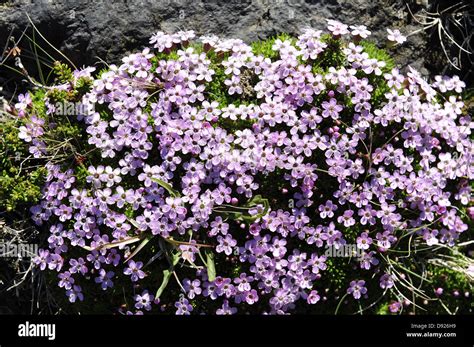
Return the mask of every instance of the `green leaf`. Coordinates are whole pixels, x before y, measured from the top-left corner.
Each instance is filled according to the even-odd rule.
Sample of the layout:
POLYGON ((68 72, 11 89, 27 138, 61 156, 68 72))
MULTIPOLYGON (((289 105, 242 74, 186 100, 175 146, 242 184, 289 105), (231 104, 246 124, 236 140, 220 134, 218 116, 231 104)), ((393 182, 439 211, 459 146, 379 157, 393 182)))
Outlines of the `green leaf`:
POLYGON ((134 219, 130 218, 128 219, 129 221, 135 228, 140 229, 140 226, 134 219))
POLYGON ((180 197, 180 195, 178 191, 174 190, 172 186, 168 183, 156 178, 151 178, 152 181, 155 182, 168 191, 169 194, 173 197, 180 197))
POLYGON ((168 269, 163 270, 163 280, 155 295, 155 299, 159 298, 162 294, 164 290, 165 290, 174 271, 174 270, 168 269))
POLYGON ((170 254, 170 250, 160 241, 160 245, 162 246, 162 249, 166 251, 168 256, 167 257, 170 262, 170 267, 167 269, 163 270, 163 280, 161 284, 156 293, 155 298, 159 298, 162 294, 163 292, 166 288, 169 282, 169 280, 173 274, 175 265, 178 263, 181 257, 181 252, 178 252, 174 254, 170 254))
POLYGON ((145 264, 145 268, 146 267, 152 263, 157 259, 161 258, 163 256, 163 252, 164 251, 160 250, 155 254, 154 254, 150 260, 145 264))
POLYGON ((256 195, 243 206, 241 207, 229 205, 221 205, 214 209, 215 212, 222 214, 227 217, 231 218, 238 221, 246 221, 251 223, 267 214, 270 208, 270 205, 268 199, 264 198, 260 195, 256 195), (249 210, 254 207, 259 205, 263 206, 263 211, 254 215, 249 214, 249 210))
POLYGON ((123 246, 140 241, 142 237, 138 236, 134 236, 136 237, 131 237, 127 239, 119 241, 116 241, 101 245, 98 247, 94 248, 87 246, 81 246, 82 248, 90 251, 95 250, 109 249, 117 247, 123 246))
POLYGON ((149 241, 155 236, 152 235, 150 235, 146 237, 135 249, 125 260, 125 262, 127 262, 133 258, 140 250, 144 248, 149 241))
POLYGON ((252 197, 252 199, 247 202, 245 206, 249 206, 264 205, 265 207, 269 207, 269 204, 268 199, 264 198, 259 194, 252 197))
POLYGON ((206 264, 208 276, 208 280, 211 282, 215 280, 216 276, 216 272, 214 258, 214 254, 212 251, 208 250, 205 251, 206 255, 206 264))
POLYGON ((268 199, 264 198, 263 199, 261 195, 256 195, 245 205, 251 207, 259 205, 263 206, 263 211, 255 215, 247 216, 243 216, 243 219, 252 222, 266 215, 270 209, 270 205, 268 199))

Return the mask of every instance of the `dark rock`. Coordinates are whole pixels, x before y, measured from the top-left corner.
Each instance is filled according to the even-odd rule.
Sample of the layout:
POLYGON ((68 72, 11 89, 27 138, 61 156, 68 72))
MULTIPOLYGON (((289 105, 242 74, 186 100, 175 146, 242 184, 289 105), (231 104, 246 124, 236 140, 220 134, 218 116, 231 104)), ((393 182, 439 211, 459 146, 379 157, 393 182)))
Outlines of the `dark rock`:
MULTIPOLYGON (((348 24, 365 24, 373 33, 373 39, 382 44, 385 42, 386 28, 401 28, 403 33, 409 33, 418 28, 410 24, 404 1, 390 0, 369 1, 365 0, 239 0, 232 1, 205 0, 164 0, 160 1, 144 0, 95 1, 89 0, 15 0, 13 1, 0 1, 0 46, 6 41, 10 31, 17 39, 28 24, 27 12, 44 36, 78 66, 94 64, 99 58, 110 63, 118 63, 125 52, 138 49, 147 44, 150 36, 158 30, 172 32, 185 29, 195 30, 199 34, 214 33, 224 37, 240 38, 248 42, 258 39, 266 38, 281 32, 297 34, 302 27, 309 26, 323 29, 326 25, 326 18, 336 19, 348 24)), ((402 66, 412 65, 426 75, 426 37, 421 33, 409 37, 408 42, 394 51, 396 61, 402 66)), ((28 41, 23 39, 21 43, 28 47, 28 41)))

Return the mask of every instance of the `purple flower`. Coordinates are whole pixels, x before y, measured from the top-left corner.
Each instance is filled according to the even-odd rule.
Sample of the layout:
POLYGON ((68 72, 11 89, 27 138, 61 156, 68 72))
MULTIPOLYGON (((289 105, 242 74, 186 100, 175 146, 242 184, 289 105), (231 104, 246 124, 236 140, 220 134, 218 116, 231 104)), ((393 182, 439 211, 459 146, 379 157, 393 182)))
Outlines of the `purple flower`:
POLYGON ((253 276, 247 276, 247 274, 245 273, 241 273, 239 277, 234 279, 234 283, 237 284, 237 289, 242 292, 247 292, 251 290, 251 286, 250 283, 254 280, 253 276))
POLYGON ((148 311, 152 309, 151 305, 154 301, 154 296, 150 294, 149 294, 147 290, 146 290, 139 294, 135 295, 135 308, 140 309, 144 309, 148 311))
POLYGON ((354 211, 350 210, 346 210, 343 214, 343 215, 338 217, 337 221, 342 224, 346 227, 351 227, 349 226, 355 225, 355 219, 353 218, 352 217, 354 213, 354 211))
POLYGON ((243 91, 240 85, 240 78, 237 76, 233 76, 229 79, 226 79, 223 83, 229 87, 228 91, 229 95, 238 94, 242 94, 243 91))
POLYGON ((326 205, 320 205, 319 208, 320 213, 320 217, 324 219, 327 218, 332 218, 334 215, 334 211, 336 211, 338 207, 336 206, 338 205, 334 205, 332 201, 328 200, 325 204, 326 205))
POLYGON ((317 291, 313 289, 307 297, 307 303, 310 304, 315 304, 320 300, 320 296, 319 296, 317 291))
POLYGON ((380 281, 380 287, 383 289, 388 289, 393 287, 394 286, 394 282, 392 276, 389 274, 385 274, 381 276, 380 281))
POLYGON ((131 277, 132 282, 135 282, 139 280, 139 279, 143 279, 146 275, 141 269, 143 267, 143 263, 141 262, 136 262, 132 260, 130 260, 127 267, 123 271, 125 275, 130 275, 131 277))
POLYGON ((255 289, 251 289, 253 290, 248 291, 243 294, 244 298, 244 300, 247 304, 252 305, 258 301, 259 299, 257 292, 255 289))
POLYGON ((67 272, 61 273, 58 276, 59 279, 60 277, 59 286, 59 287, 64 288, 69 291, 72 287, 75 281, 74 282, 74 278, 71 277, 71 273, 69 271, 65 271, 67 272))
POLYGON ((216 300, 218 296, 216 291, 217 287, 214 283, 211 283, 206 281, 203 285, 204 289, 202 293, 204 297, 209 297, 213 300, 216 300))
POLYGON ((367 293, 367 289, 365 286, 365 281, 363 280, 356 280, 350 282, 350 286, 347 290, 347 294, 352 294, 355 299, 360 299, 362 295, 366 294, 367 293))
POLYGON ((66 291, 66 294, 70 302, 72 303, 76 302, 77 299, 79 299, 79 301, 83 301, 84 299, 84 297, 81 290, 81 287, 77 285, 73 285, 72 289, 66 291))
POLYGON ((351 34, 354 36, 357 36, 364 39, 368 37, 371 33, 367 28, 365 25, 360 25, 356 26, 352 25, 350 26, 351 30, 351 34))
POLYGON ((166 204, 162 205, 161 209, 164 215, 173 220, 178 218, 182 220, 185 216, 187 211, 182 205, 182 200, 179 198, 167 197, 166 200, 166 204))
POLYGON ((327 257, 323 256, 317 256, 316 254, 312 254, 308 264, 312 266, 312 271, 314 274, 318 274, 321 271, 323 271, 327 269, 327 265, 326 263, 327 257))
POLYGON ((108 166, 106 166, 104 172, 100 175, 99 179, 106 184, 107 187, 111 187, 116 184, 120 183, 122 179, 120 176, 120 169, 118 168, 113 169, 112 167, 108 166))
POLYGON ((360 223, 363 225, 369 224, 372 225, 376 223, 376 221, 375 217, 377 213, 375 210, 368 206, 366 206, 365 209, 361 209, 358 211, 358 215, 362 218, 360 218, 360 223))
POLYGON ((349 33, 348 28, 348 26, 338 21, 329 19, 327 20, 328 24, 328 30, 335 36, 339 36, 344 35, 349 33))
POLYGON ((372 243, 372 239, 369 237, 367 232, 363 232, 356 240, 357 242, 357 247, 363 250, 365 250, 369 249, 369 248, 372 243))
POLYGON ((219 254, 220 253, 224 252, 227 256, 228 255, 232 254, 232 247, 236 246, 237 242, 237 241, 233 239, 230 235, 225 235, 225 237, 223 237, 219 235, 220 236, 217 236, 218 245, 216 246, 216 250, 219 254))
POLYGON ((389 304, 389 311, 392 313, 396 313, 400 310, 402 306, 400 302, 396 301, 393 301, 393 302, 389 304))
POLYGON ((34 263, 40 267, 40 270, 45 270, 49 263, 50 259, 50 254, 48 250, 39 250, 39 254, 38 256, 34 258, 34 263))
POLYGON ((49 255, 48 268, 49 270, 53 270, 60 271, 63 265, 64 259, 58 254, 51 254, 49 255))
POLYGON ((26 126, 20 126, 19 128, 19 132, 18 137, 23 140, 27 142, 31 142, 36 139, 41 137, 44 133, 44 131, 43 126, 45 122, 44 119, 36 117, 37 116, 32 116, 26 126))
POLYGON ((274 237, 272 245, 271 250, 272 253, 275 258, 280 258, 285 255, 287 250, 286 247, 287 241, 283 239, 279 239, 276 237, 274 237))
POLYGON ((106 290, 107 288, 111 288, 113 287, 113 283, 111 279, 114 277, 115 273, 111 271, 107 272, 103 269, 102 268, 99 272, 99 276, 95 278, 95 282, 98 283, 100 283, 103 290, 106 290))
POLYGON ((382 232, 384 233, 377 233, 376 236, 377 241, 377 245, 383 250, 389 249, 392 245, 397 239, 393 236, 391 232, 387 231, 382 232))
POLYGON ((224 300, 222 307, 217 310, 216 313, 218 315, 231 315, 237 313, 237 308, 229 306, 229 302, 228 300, 224 300))
POLYGON ((104 264, 106 260, 104 256, 99 252, 95 250, 94 249, 91 253, 86 256, 86 258, 89 262, 93 263, 94 268, 97 270, 99 270, 102 266, 103 262, 104 264))
POLYGON ((71 267, 70 267, 69 271, 73 274, 78 273, 82 273, 80 274, 85 275, 88 271, 88 269, 83 258, 78 258, 77 260, 75 259, 70 259, 69 263, 71 267))
POLYGON ((179 248, 180 249, 182 258, 192 263, 196 261, 196 254, 200 251, 197 247, 193 245, 197 241, 192 240, 190 245, 180 245, 179 248))
POLYGON ((193 308, 192 306, 187 299, 183 298, 181 299, 175 303, 175 307, 177 308, 176 315, 190 315, 193 310, 193 308))
MULTIPOLYGON (((163 295, 176 303, 177 314, 202 313, 233 314, 241 305, 246 313, 285 314, 326 299, 314 289, 327 281, 327 258, 314 251, 326 247, 343 251, 348 242, 356 242, 358 255, 347 259, 349 269, 366 269, 368 278, 380 285, 384 293, 394 285, 394 279, 384 272, 388 252, 398 252, 405 242, 398 242, 406 230, 414 230, 412 242, 452 247, 464 238, 474 211, 470 206, 472 173, 470 159, 472 120, 465 112, 460 94, 467 85, 458 77, 436 76, 433 83, 427 81, 413 68, 387 70, 387 62, 372 57, 366 45, 358 42, 371 33, 365 26, 349 26, 329 19, 330 41, 319 30, 306 28, 297 39, 273 39, 271 58, 258 53, 242 40, 201 37, 202 48, 189 41, 195 37, 194 32, 156 33, 150 41, 152 47, 130 55, 95 78, 91 69, 75 70, 72 82, 51 88, 73 93, 79 78, 91 78, 93 87, 80 99, 84 110, 75 120, 53 117, 56 107, 46 94, 34 94, 35 108, 39 102, 49 117, 34 115, 30 96, 21 96, 17 105, 19 138, 25 141, 33 158, 53 158, 57 147, 55 134, 64 121, 76 124, 87 144, 87 170, 76 170, 60 163, 45 165, 45 180, 38 205, 30 209, 35 224, 48 226, 48 250, 42 250, 34 261, 40 269, 57 272, 58 285, 65 288, 70 301, 84 298, 75 284, 93 279, 106 290, 130 275, 127 292, 141 291, 137 282, 145 277, 142 261, 126 261, 136 239, 156 236, 174 249, 175 260, 186 260, 174 268, 184 290, 179 301, 172 290, 163 295), (217 271, 222 275, 209 282, 208 263, 198 243, 213 247, 217 271), (333 54, 335 47, 340 47, 338 65, 315 69, 325 56, 333 54), (216 301, 216 305, 199 303, 193 308, 189 301, 202 295, 201 301, 216 301), (116 275, 107 268, 124 269, 116 275), (224 87, 217 95, 214 87, 224 87)), ((136 297, 134 313, 149 311, 154 298, 145 291, 136 297)), ((347 293, 359 299, 368 293, 364 280, 352 281, 347 293)), ((403 39, 398 31, 389 31, 392 41, 401 43, 403 39)), ((167 301, 160 308, 164 313, 174 309, 167 301)), ((163 255, 160 251, 150 261, 156 261, 163 255)))
POLYGON ((323 110, 322 115, 325 118, 330 117, 333 119, 337 119, 339 115, 343 108, 341 105, 338 105, 336 99, 332 98, 327 103, 326 101, 322 103, 323 110))
POLYGON ((372 266, 373 265, 377 265, 379 264, 379 260, 374 256, 374 251, 367 252, 363 251, 361 256, 359 258, 360 263, 360 267, 363 269, 369 270, 372 266))
POLYGON ((55 211, 55 213, 58 217, 59 215, 59 219, 61 222, 65 222, 67 220, 71 219, 72 215, 72 208, 63 204, 64 205, 60 205, 55 211))
POLYGON ((211 222, 211 230, 209 233, 210 236, 215 236, 218 234, 226 235, 229 229, 229 224, 223 222, 222 217, 218 216, 217 216, 213 222, 211 222))
POLYGON ((201 283, 199 279, 191 280, 187 278, 183 280, 183 286, 186 292, 189 299, 194 299, 196 295, 200 295, 202 292, 202 290, 200 286, 201 283))

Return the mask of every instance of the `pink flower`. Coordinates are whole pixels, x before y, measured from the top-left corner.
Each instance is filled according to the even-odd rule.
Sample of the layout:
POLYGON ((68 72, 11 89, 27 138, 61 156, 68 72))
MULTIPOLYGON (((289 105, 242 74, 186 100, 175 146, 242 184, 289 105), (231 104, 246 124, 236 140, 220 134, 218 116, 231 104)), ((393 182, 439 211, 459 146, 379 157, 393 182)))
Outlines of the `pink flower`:
POLYGON ((17 110, 19 118, 20 117, 24 117, 26 114, 26 110, 32 105, 32 101, 31 97, 29 93, 24 93, 26 94, 19 94, 18 99, 18 103, 15 104, 15 109, 17 110))
POLYGON ((307 299, 307 303, 310 304, 315 304, 320 300, 320 296, 319 296, 317 291, 316 290, 312 290, 308 296, 307 299))
POLYGON ((405 42, 406 41, 406 37, 403 35, 401 33, 398 29, 390 30, 392 29, 387 29, 388 34, 387 36, 388 40, 394 42, 398 44, 401 44, 405 42))
POLYGON ((402 306, 400 302, 396 301, 392 302, 389 306, 389 310, 391 313, 395 313, 399 311, 401 307, 402 306))
POLYGON ((328 30, 335 36, 339 36, 344 35, 349 33, 348 26, 338 21, 334 20, 327 20, 328 24, 328 30))

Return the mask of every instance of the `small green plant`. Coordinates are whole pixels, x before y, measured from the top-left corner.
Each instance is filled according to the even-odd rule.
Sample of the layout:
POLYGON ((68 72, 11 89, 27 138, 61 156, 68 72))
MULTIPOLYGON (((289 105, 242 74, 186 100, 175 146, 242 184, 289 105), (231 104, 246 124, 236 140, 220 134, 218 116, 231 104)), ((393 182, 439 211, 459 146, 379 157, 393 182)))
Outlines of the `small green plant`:
POLYGON ((23 205, 36 202, 39 198, 41 194, 41 187, 44 182, 44 176, 46 169, 42 166, 34 163, 28 158, 32 157, 28 151, 28 147, 18 136, 19 132, 18 127, 20 123, 8 117, 8 120, 3 120, 0 124, 0 209, 11 211, 23 205))

